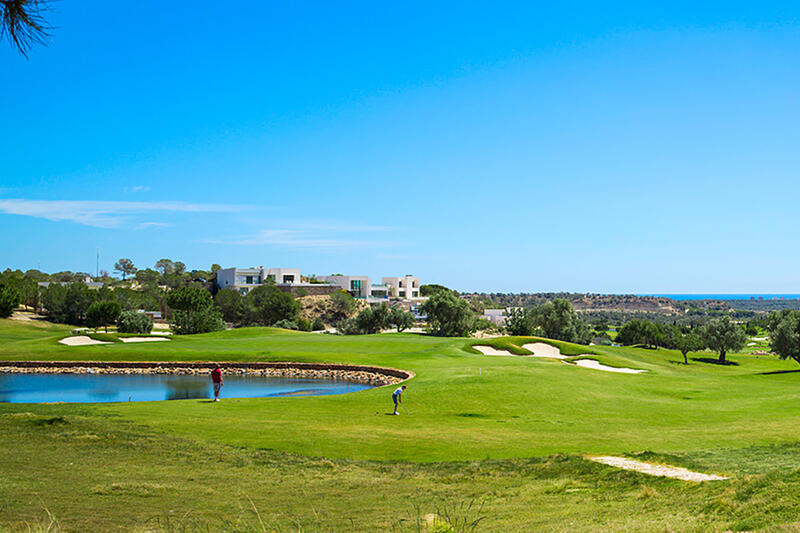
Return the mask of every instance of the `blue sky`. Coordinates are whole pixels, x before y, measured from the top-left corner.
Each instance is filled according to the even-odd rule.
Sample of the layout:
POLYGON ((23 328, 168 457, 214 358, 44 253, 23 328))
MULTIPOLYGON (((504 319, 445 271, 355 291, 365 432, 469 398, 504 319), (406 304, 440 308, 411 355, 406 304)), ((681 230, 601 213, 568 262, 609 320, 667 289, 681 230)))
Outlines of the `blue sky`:
POLYGON ((403 3, 143 2, 130 3, 60 0, 48 17, 56 28, 47 48, 36 48, 27 61, 5 44, 0 45, 0 224, 0 267, 94 271, 96 248, 106 270, 121 256, 147 267, 163 256, 183 261, 189 266, 298 266, 304 273, 385 276, 409 273, 462 290, 633 292, 800 292, 800 250, 793 245, 800 221, 800 150, 800 6, 788 3, 673 3, 643 7, 642 3, 403 3))

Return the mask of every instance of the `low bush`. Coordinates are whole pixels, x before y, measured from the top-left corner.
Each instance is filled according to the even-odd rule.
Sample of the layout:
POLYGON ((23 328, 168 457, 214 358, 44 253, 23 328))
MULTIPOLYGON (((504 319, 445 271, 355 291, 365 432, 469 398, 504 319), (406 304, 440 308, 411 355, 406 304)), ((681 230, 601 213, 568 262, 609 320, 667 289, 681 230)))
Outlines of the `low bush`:
POLYGON ((152 332, 153 325, 153 320, 149 315, 133 311, 123 311, 117 320, 117 332, 124 333, 148 334, 152 332))

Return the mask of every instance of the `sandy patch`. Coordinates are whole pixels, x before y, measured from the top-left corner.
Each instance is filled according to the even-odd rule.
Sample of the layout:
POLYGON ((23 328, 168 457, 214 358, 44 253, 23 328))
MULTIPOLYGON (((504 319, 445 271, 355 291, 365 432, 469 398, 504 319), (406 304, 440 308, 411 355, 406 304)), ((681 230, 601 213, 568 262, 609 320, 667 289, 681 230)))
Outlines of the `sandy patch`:
POLYGON ((746 346, 754 346, 758 344, 755 342, 750 342, 746 344, 748 345, 746 346))
POLYGON ((81 346, 90 345, 107 344, 111 344, 110 342, 94 340, 87 336, 82 335, 80 336, 74 336, 65 338, 58 341, 60 343, 69 346, 81 346))
POLYGON ((543 357, 557 359, 568 359, 569 357, 561 354, 560 349, 557 347, 546 343, 537 342, 533 343, 529 343, 522 345, 523 348, 532 352, 532 357, 543 357))
POLYGON ((150 342, 164 341, 168 341, 169 339, 162 337, 120 337, 120 340, 124 343, 150 342))
POLYGON ((608 366, 591 359, 584 359, 573 362, 578 366, 585 368, 610 372, 630 374, 637 374, 645 372, 647 370, 618 367, 614 367, 608 366))
POLYGON ((754 341, 767 341, 768 339, 768 337, 754 337, 750 339, 754 341))
POLYGON ((729 478, 717 475, 694 472, 684 468, 661 465, 657 465, 621 457, 605 456, 587 457, 589 460, 628 470, 632 470, 654 476, 667 477, 696 482, 724 480, 729 478))
POLYGON ((502 349, 498 349, 490 346, 480 345, 473 345, 472 347, 480 352, 485 355, 500 356, 517 356, 508 350, 502 349))

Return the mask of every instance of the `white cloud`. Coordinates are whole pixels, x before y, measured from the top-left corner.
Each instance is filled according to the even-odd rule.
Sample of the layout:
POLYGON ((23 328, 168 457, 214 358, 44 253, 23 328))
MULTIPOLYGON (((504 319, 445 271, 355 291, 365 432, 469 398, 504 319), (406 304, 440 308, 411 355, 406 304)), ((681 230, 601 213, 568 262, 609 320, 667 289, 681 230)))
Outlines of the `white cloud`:
POLYGON ((211 204, 198 204, 166 201, 162 202, 91 201, 6 199, 0 199, 0 213, 41 218, 53 221, 69 221, 85 225, 103 228, 112 228, 120 226, 128 215, 152 212, 203 212, 210 213, 235 212, 241 210, 243 206, 211 204))
POLYGON ((128 193, 147 192, 151 190, 150 186, 137 185, 135 186, 127 186, 124 188, 124 192, 128 193))
POLYGON ((144 222, 137 225, 135 229, 140 230, 150 228, 165 227, 169 227, 172 225, 168 223, 158 222, 144 222))

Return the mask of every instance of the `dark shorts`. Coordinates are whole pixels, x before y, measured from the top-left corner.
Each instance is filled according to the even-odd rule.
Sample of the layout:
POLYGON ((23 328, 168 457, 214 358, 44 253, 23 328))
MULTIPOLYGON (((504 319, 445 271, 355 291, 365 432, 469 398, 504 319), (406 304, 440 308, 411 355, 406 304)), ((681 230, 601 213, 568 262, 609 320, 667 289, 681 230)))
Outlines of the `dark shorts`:
POLYGON ((392 398, 395 405, 396 407, 398 404, 398 396, 394 395, 393 394, 392 398))

